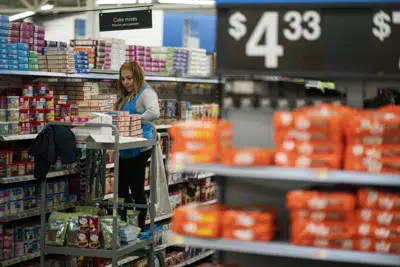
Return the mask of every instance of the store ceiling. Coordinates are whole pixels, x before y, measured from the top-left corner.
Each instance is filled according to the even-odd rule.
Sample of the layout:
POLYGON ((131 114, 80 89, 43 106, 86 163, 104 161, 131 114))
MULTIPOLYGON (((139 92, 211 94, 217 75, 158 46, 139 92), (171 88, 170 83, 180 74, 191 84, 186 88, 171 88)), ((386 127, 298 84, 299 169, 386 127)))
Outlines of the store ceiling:
MULTIPOLYGON (((10 14, 10 15, 27 11, 31 10, 36 11, 37 14, 44 13, 53 13, 74 12, 85 11, 87 2, 91 1, 93 0, 0 0, 0 14, 10 14), (41 11, 40 7, 45 4, 50 4, 54 5, 54 9, 47 11, 41 11)), ((196 11, 194 12, 206 13, 215 12, 215 7, 211 5, 207 5, 197 6, 181 4, 158 4, 157 0, 153 0, 153 9, 175 10, 196 11)), ((108 5, 106 6, 97 6, 96 9, 118 7, 117 5, 108 5)), ((129 5, 133 7, 135 5, 129 5)), ((142 4, 136 4, 139 5, 144 5, 142 4)))

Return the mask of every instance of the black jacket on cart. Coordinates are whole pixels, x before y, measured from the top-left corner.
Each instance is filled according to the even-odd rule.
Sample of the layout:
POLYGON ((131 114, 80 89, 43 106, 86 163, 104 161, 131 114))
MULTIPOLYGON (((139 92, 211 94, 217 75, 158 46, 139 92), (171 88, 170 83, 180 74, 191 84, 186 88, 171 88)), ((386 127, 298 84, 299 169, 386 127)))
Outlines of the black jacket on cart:
POLYGON ((34 157, 34 177, 37 179, 44 180, 48 174, 50 166, 55 164, 59 156, 62 164, 71 164, 77 161, 76 141, 74 133, 68 127, 57 125, 48 125, 45 129, 40 132, 33 142, 29 149, 29 155, 34 157))

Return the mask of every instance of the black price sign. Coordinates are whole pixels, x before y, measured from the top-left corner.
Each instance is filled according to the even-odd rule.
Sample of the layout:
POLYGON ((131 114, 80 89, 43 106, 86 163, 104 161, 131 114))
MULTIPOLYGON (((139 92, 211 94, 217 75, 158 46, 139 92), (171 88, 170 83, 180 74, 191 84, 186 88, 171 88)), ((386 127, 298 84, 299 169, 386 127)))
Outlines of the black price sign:
POLYGON ((132 30, 137 29, 152 28, 152 10, 149 9, 147 10, 127 11, 123 12, 101 13, 99 15, 99 20, 100 32, 109 31, 132 30))
POLYGON ((400 8, 396 9, 374 7, 366 8, 348 8, 344 7, 330 8, 326 7, 316 8, 271 8, 241 6, 237 8, 220 9, 218 23, 217 64, 219 73, 232 74, 266 73, 271 72, 285 74, 290 73, 297 76, 327 73, 346 74, 400 75, 400 8))

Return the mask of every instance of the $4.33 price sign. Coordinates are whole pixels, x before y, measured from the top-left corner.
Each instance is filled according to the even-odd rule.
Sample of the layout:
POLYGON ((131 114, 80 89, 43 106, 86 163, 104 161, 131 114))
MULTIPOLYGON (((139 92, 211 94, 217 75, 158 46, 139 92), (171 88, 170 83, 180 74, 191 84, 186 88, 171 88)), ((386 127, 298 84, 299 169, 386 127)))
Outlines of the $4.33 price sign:
POLYGON ((289 73, 300 75, 310 75, 328 72, 346 74, 400 74, 400 11, 374 8, 355 8, 351 9, 341 8, 294 8, 270 9, 242 7, 237 9, 233 8, 219 12, 217 55, 217 64, 219 73, 234 74, 265 73, 269 71, 282 74, 289 73))

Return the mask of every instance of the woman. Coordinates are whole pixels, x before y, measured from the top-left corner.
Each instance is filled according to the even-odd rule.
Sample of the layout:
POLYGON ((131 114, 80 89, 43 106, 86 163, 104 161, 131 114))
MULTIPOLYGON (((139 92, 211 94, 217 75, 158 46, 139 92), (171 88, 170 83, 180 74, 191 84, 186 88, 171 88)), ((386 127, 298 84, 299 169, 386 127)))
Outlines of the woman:
MULTIPOLYGON (((132 114, 140 114, 143 121, 153 121, 159 118, 160 114, 158 99, 157 93, 146 83, 143 70, 139 63, 130 61, 122 65, 120 69, 120 78, 117 83, 117 88, 119 92, 120 96, 116 104, 116 110, 128 111, 132 114)), ((132 203, 129 194, 129 187, 131 191, 131 196, 136 204, 147 204, 146 193, 145 195, 144 185, 146 164, 152 153, 152 147, 144 147, 146 148, 122 150, 120 154, 119 177, 119 197, 123 198, 132 203)), ((146 217, 146 209, 137 209, 140 211, 139 218, 139 227, 144 228, 146 217)), ((152 125, 142 125, 145 138, 153 138, 152 129, 152 125)))

